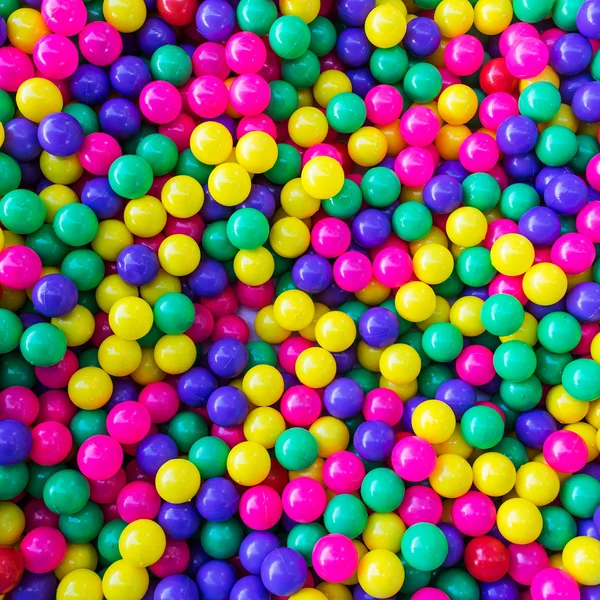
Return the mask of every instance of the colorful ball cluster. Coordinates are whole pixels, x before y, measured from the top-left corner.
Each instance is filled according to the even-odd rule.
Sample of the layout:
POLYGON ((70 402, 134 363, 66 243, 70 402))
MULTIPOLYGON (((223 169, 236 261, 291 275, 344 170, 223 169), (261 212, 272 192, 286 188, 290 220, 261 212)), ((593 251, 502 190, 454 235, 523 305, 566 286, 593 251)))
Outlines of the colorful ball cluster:
POLYGON ((600 0, 0 0, 0 600, 600 600, 600 0))

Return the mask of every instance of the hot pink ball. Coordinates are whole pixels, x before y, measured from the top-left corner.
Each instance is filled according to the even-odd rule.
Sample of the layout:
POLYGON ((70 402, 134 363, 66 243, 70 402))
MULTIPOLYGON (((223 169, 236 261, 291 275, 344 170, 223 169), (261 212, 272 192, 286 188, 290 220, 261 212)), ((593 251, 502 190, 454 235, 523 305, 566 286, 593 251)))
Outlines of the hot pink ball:
POLYGON ((161 499, 154 485, 143 481, 135 481, 124 486, 119 493, 117 499, 117 508, 120 518, 129 523, 141 519, 154 520, 158 514, 161 506, 161 499))
POLYGON ((168 136, 176 145, 180 153, 189 148, 190 137, 196 125, 192 117, 186 114, 180 113, 174 120, 166 124, 161 124, 159 127, 159 133, 168 136))
POLYGON ((490 498, 480 492, 475 491, 471 491, 454 500, 451 511, 453 523, 462 534, 473 537, 486 535, 493 527, 496 521, 496 509, 494 504, 490 498))
POLYGON ((338 257, 335 262, 333 268, 333 273, 334 279, 338 286, 345 291, 354 293, 363 289, 369 284, 373 276, 373 268, 371 263, 367 257, 358 251, 349 251, 338 257))
POLYGON ((86 24, 87 18, 87 11, 83 0, 43 0, 41 4, 41 11, 42 17, 49 29, 55 33, 67 36, 72 36, 76 35, 83 29, 86 24))
POLYGON ((276 140, 278 135, 277 127, 273 119, 261 112, 260 114, 251 116, 246 116, 241 119, 240 120, 237 127, 236 132, 238 139, 251 132, 258 131, 266 133, 271 137, 276 140))
POLYGON ((576 218, 576 225, 577 231, 588 238, 592 243, 600 243, 600 201, 593 201, 584 206, 578 214, 576 218))
POLYGON ((400 120, 400 132, 405 142, 409 145, 413 146, 424 147, 434 142, 440 130, 440 123, 438 118, 430 108, 423 106, 414 106, 407 110, 400 120))
POLYGON ((200 304, 194 304, 195 314, 194 321, 191 327, 184 333, 197 344, 207 340, 210 336, 214 327, 214 318, 211 312, 205 307, 200 304))
POLYGON ((592 266, 596 257, 596 253, 595 246, 589 238, 579 233, 568 233, 559 237, 554 243, 551 249, 551 261, 558 266, 567 274, 577 274, 582 273, 592 266))
POLYGON ((467 137, 463 142, 459 150, 459 158, 460 162, 465 169, 471 173, 480 172, 487 172, 498 162, 499 156, 499 150, 495 140, 492 136, 484 133, 476 133, 467 137))
POLYGON ((427 441, 421 438, 414 436, 408 436, 398 441, 394 447, 391 456, 392 466, 395 472, 405 481, 416 482, 422 481, 427 478, 433 471, 435 467, 437 456, 434 447, 427 441))
POLYGON ((374 87, 367 93, 364 100, 367 114, 367 119, 376 125, 383 126, 390 125, 399 118, 402 113, 403 105, 402 95, 395 87, 386 84, 382 84, 374 87))
POLYGON ((155 382, 144 387, 140 393, 138 401, 146 407, 150 415, 152 422, 156 424, 165 423, 175 416, 179 407, 179 399, 174 388, 168 384, 163 382, 155 382))
POLYGON ((322 473, 325 486, 336 494, 350 494, 358 491, 365 476, 365 468, 363 463, 357 455, 347 451, 341 451, 333 454, 326 459, 324 464, 322 473))
POLYGON ((123 45, 121 37, 118 31, 111 25, 102 21, 98 21, 87 24, 79 33, 78 40, 80 50, 85 59, 92 64, 99 66, 107 66, 114 62, 120 55, 123 49, 123 45))
POLYGON ((0 254, 0 284, 9 288, 20 290, 24 290, 34 285, 40 277, 42 272, 42 263, 40 258, 35 251, 25 246, 16 245, 4 249, 0 254))
POLYGON ((322 256, 329 258, 336 258, 343 254, 349 247, 351 240, 351 234, 348 225, 338 218, 328 217, 321 220, 315 224, 311 232, 311 243, 315 251, 322 256))
POLYGON ((230 74, 230 69, 226 62, 225 53, 225 48, 220 44, 212 42, 205 42, 196 48, 192 56, 192 65, 194 73, 197 77, 208 75, 215 76, 224 81, 230 74))
POLYGON ((480 386, 489 383, 493 378, 495 374, 495 370, 493 364, 493 354, 491 350, 481 345, 472 345, 463 349, 456 360, 456 371, 459 378, 475 386, 480 386))
POLYGON ((442 501, 439 495, 432 489, 426 486, 421 485, 417 485, 407 489, 402 502, 398 510, 399 515, 403 521, 408 526, 424 522, 436 524, 440 521, 442 515, 443 509, 442 501))
POLYGON ((596 154, 589 162, 586 168, 586 178, 590 186, 596 191, 600 191, 600 154, 596 154))
POLYGON ((65 557, 67 548, 65 539, 62 533, 56 529, 49 527, 38 527, 25 535, 21 541, 19 547, 23 557, 25 568, 32 573, 39 574, 48 573, 56 569, 65 557))
POLYGON ((205 75, 198 78, 191 82, 187 94, 187 99, 191 108, 194 113, 203 118, 214 118, 223 114, 228 107, 229 99, 229 92, 222 80, 212 75, 205 75))
POLYGON ((518 224, 509 219, 499 219, 487 225, 488 227, 487 233, 482 244, 486 249, 491 249, 495 241, 504 235, 511 233, 518 233, 518 224))
POLYGON ((382 421, 393 427, 399 422, 402 416, 404 408, 401 398, 394 391, 384 388, 376 388, 367 393, 364 400, 362 411, 364 416, 367 421, 374 420, 382 421))
POLYGON ((229 96, 230 102, 233 108, 242 115, 247 116, 256 115, 263 112, 267 107, 269 103, 271 95, 270 87, 265 79, 259 75, 255 74, 245 74, 239 76, 233 81, 229 90, 229 96))
POLYGON ((547 45, 539 38, 528 37, 520 39, 510 46, 505 58, 507 69, 511 75, 519 79, 526 79, 535 77, 541 73, 547 67, 549 60, 549 51, 547 45))
POLYGON ((55 365, 51 367, 35 367, 35 374, 40 383, 49 388, 58 389, 67 387, 69 381, 73 374, 78 370, 79 366, 78 360, 76 356, 71 350, 67 350, 64 357, 55 365))
POLYGON ((401 249, 396 247, 388 247, 378 252, 373 261, 373 268, 375 279, 384 286, 391 288, 399 288, 411 279, 413 272, 413 263, 408 253, 401 249))
POLYGON ((318 540, 313 549, 312 554, 312 563, 316 573, 320 577, 325 581, 332 583, 340 583, 345 581, 354 574, 358 566, 359 558, 358 552, 352 541, 346 536, 339 534, 331 534, 325 536, 318 540))
POLYGON ((264 284, 257 286, 251 286, 238 281, 236 285, 236 292, 241 305, 253 310, 259 310, 270 304, 274 297, 275 290, 274 283, 270 280, 264 284))
MULTIPOLYGON (((558 28, 554 27, 544 31, 540 34, 540 38, 547 46, 549 50, 551 50, 555 42, 560 38, 565 35, 566 32, 558 28)), ((590 40, 591 43, 594 40, 590 40)))
POLYGON ((113 162, 122 155, 121 147, 115 138, 103 132, 94 132, 85 137, 83 144, 77 155, 83 168, 90 173, 97 176, 106 176, 113 162))
POLYGON ((590 353, 591 344, 594 338, 600 331, 600 325, 597 323, 581 323, 581 339, 577 346, 571 351, 572 354, 582 356, 590 353))
POLYGON ((447 69, 454 74, 462 77, 474 74, 482 65, 484 58, 484 49, 482 43, 475 37, 471 35, 461 35, 450 40, 447 45, 444 51, 444 59, 447 69))
POLYGON ((153 123, 160 124, 168 123, 177 117, 181 111, 182 107, 182 99, 176 87, 172 84, 166 81, 155 81, 146 85, 142 90, 139 100, 139 104, 141 112, 147 119, 153 123))
POLYGON ((446 67, 442 67, 438 69, 442 78, 442 84, 441 91, 443 91, 452 85, 461 84, 461 77, 453 73, 446 67))
POLYGON ((21 84, 34 76, 34 68, 31 60, 28 55, 16 48, 8 46, 0 48, 0 89, 9 92, 16 92, 21 84))
POLYGON ((103 480, 114 476, 121 467, 123 462, 123 451, 119 443, 114 439, 106 435, 95 435, 83 442, 78 451, 77 456, 77 462, 79 469, 83 475, 90 479, 97 480, 103 480))
POLYGON ((315 390, 302 385, 297 385, 291 387, 285 391, 281 399, 280 404, 281 414, 288 423, 295 426, 307 427, 313 423, 320 415, 322 407, 322 402, 320 396, 315 390))
POLYGON ((73 443, 72 436, 68 428, 60 422, 52 421, 46 421, 35 426, 31 432, 33 445, 29 456, 32 461, 43 466, 49 466, 56 465, 65 460, 70 453, 73 443))
POLYGON ((281 343, 278 353, 278 360, 283 369, 289 373, 295 374, 295 367, 298 356, 305 350, 315 345, 314 343, 300 336, 297 337, 291 337, 281 343))
POLYGON ((9 419, 19 421, 29 426, 36 420, 39 410, 39 402, 37 397, 34 392, 29 389, 22 386, 11 386, 0 392, 0 420, 5 420, 9 419))
POLYGON ((509 544, 508 549, 510 564, 508 573, 518 584, 530 586, 536 574, 542 570, 550 566, 548 555, 542 545, 536 542, 523 545, 509 544))
POLYGON ((283 492, 282 497, 283 510, 292 520, 298 523, 310 523, 317 520, 323 513, 327 502, 325 490, 321 484, 315 480, 307 477, 300 477, 287 484, 283 492))
POLYGON ((39 396, 39 410, 37 419, 39 422, 50 421, 57 421, 68 427, 77 412, 77 408, 71 402, 67 393, 62 390, 51 390, 39 396))
POLYGON ((411 600, 450 600, 448 595, 441 590, 431 587, 426 587, 419 590, 413 594, 411 600))
POLYGON ((519 114, 518 105, 517 101, 512 95, 505 92, 496 92, 486 97, 481 103, 479 109, 479 116, 482 124, 485 128, 496 131, 502 122, 510 116, 514 116, 519 114))
POLYGON ((126 401, 118 404, 112 408, 108 415, 106 423, 109 435, 122 444, 134 444, 142 440, 148 434, 151 424, 151 418, 148 410, 142 403, 131 401, 126 401))
POLYGON ((226 443, 230 449, 246 440, 243 430, 243 425, 227 428, 214 425, 211 428, 211 435, 220 439, 226 443))
POLYGON ((302 156, 302 165, 305 166, 307 162, 313 158, 323 156, 332 158, 341 164, 342 164, 342 156, 338 149, 330 144, 323 143, 321 144, 317 144, 307 149, 302 156))
POLYGON ((577 582, 567 572, 557 568, 547 568, 540 571, 535 575, 531 584, 530 591, 532 600, 578 600, 580 597, 580 591, 577 582))
POLYGON ((543 454, 546 461, 550 467, 559 472, 564 473, 575 473, 586 465, 588 458, 588 451, 586 443, 581 436, 574 432, 566 430, 560 430, 549 435, 544 442, 543 447, 543 454))
POLYGON ((242 495, 240 500, 239 511, 240 517, 245 525, 254 530, 263 531, 275 526, 281 517, 282 513, 282 502, 278 493, 272 488, 266 485, 259 485, 245 491, 242 495))
POLYGON ((47 527, 55 529, 58 529, 59 523, 59 515, 51 511, 44 503, 42 499, 33 498, 24 506, 23 510, 26 524, 25 527, 25 532, 29 532, 39 527, 47 527))
POLYGON ((435 168, 435 163, 429 151, 423 148, 415 147, 409 147, 401 151, 397 156, 394 163, 394 170, 402 185, 410 187, 421 187, 430 180, 433 175, 435 168))
POLYGON ((79 56, 76 45, 65 36, 57 34, 49 34, 39 39, 34 48, 33 55, 34 64, 43 76, 53 79, 64 79, 71 76, 77 68, 79 61, 79 56))
POLYGON ((169 575, 180 574, 184 572, 188 565, 190 560, 190 550, 188 544, 183 540, 177 540, 167 539, 165 551, 159 560, 148 568, 152 574, 159 578, 163 579, 169 575))
POLYGON ((517 22, 508 26, 504 32, 500 35, 499 44, 499 48, 502 56, 506 57, 507 54, 510 48, 518 41, 525 38, 539 38, 540 36, 538 32, 533 25, 523 22, 517 22))
POLYGON ((115 475, 105 480, 95 480, 87 479, 90 487, 90 500, 99 504, 110 504, 116 502, 119 493, 127 483, 127 479, 125 471, 121 467, 115 475))
POLYGON ((518 299, 520 303, 524 306, 528 301, 523 289, 523 275, 513 276, 499 274, 498 273, 490 283, 488 288, 490 295, 499 294, 506 294, 511 295, 518 299))
POLYGON ((254 33, 248 31, 244 31, 233 35, 228 41, 225 48, 226 60, 227 64, 232 71, 239 74, 258 73, 264 65, 267 57, 267 53, 265 45, 259 36, 254 33))

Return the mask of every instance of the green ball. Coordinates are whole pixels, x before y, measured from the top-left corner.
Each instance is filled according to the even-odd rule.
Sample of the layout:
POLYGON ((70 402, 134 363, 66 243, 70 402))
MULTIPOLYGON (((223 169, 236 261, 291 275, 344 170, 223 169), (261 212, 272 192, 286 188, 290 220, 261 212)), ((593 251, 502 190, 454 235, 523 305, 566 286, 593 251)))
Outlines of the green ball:
POLYGON ((103 279, 105 271, 103 259, 94 251, 87 249, 81 249, 70 252, 63 260, 61 266, 61 273, 71 279, 75 284, 79 291, 87 291, 95 289, 103 279))
POLYGON ((101 368, 98 358, 98 349, 94 348, 89 348, 91 349, 86 350, 79 355, 79 369, 90 366, 101 368))
POLYGON ((463 337, 460 331, 454 324, 444 322, 435 323, 427 327, 423 334, 422 343, 424 353, 432 360, 443 363, 452 361, 459 355, 463 348, 463 337))
POLYGON ((320 63, 318 58, 314 52, 308 50, 301 56, 294 59, 287 59, 283 61, 281 66, 282 78, 297 89, 303 89, 312 87, 316 83, 320 73, 320 63))
POLYGON ((150 166, 155 176, 160 176, 165 175, 174 169, 177 163, 178 157, 178 152, 176 144, 169 138, 164 135, 156 133, 147 136, 140 140, 136 150, 136 155, 144 159, 150 166))
POLYGON ((219 438, 211 436, 207 436, 195 441, 189 451, 188 460, 198 468, 202 480, 223 476, 227 470, 227 459, 229 452, 229 448, 225 442, 219 438))
POLYGON ((433 100, 440 94, 442 87, 442 77, 438 69, 429 63, 419 62, 409 68, 404 77, 403 82, 403 88, 409 99, 417 103, 423 104, 433 100))
MULTIPOLYGON (((6 91, 2 90, 0 92, 0 123, 6 126, 6 123, 14 118, 15 110, 15 104, 9 94, 6 91)), ((0 13, 2 9, 2 2, 0 2, 0 13)), ((66 109, 63 109, 64 112, 67 112, 66 109)), ((6 19, 4 15, 1 16, 6 19)))
POLYGON ((408 564, 413 568, 422 571, 432 571, 440 567, 444 561, 448 553, 448 544, 447 539, 443 532, 439 528, 432 524, 423 522, 412 525, 406 531, 401 541, 401 549, 402 555, 408 564))
POLYGON ((63 112, 64 112, 74 117, 82 127, 86 136, 99 131, 100 127, 98 118, 96 113, 91 107, 84 104, 76 103, 71 103, 63 108, 63 112))
POLYGON ((13 499, 24 491, 27 485, 29 476, 27 465, 23 462, 12 465, 0 465, 0 501, 8 501, 13 499))
POLYGON ((98 314, 100 311, 95 295, 95 291, 86 291, 79 294, 78 304, 86 308, 94 315, 98 314))
POLYGON ((537 333, 540 344, 548 351, 559 354, 570 352, 579 344, 582 335, 581 326, 577 319, 568 313, 559 311, 550 313, 546 315, 539 321, 537 333))
POLYGON ((233 557, 237 555, 239 551, 240 545, 244 537, 243 529, 237 519, 230 519, 223 522, 205 522, 201 529, 200 536, 200 540, 202 547, 206 553, 214 559, 225 560, 233 557))
POLYGON ((508 381, 517 382, 524 381, 534 374, 537 364, 536 356, 533 348, 524 342, 517 340, 511 340, 501 344, 494 353, 493 362, 495 370, 499 377, 508 381))
POLYGON ((8 193, 19 188, 21 183, 22 175, 21 170, 17 162, 11 157, 6 154, 0 152, 0 196, 3 196, 8 193))
POLYGON ((373 373, 363 368, 355 368, 345 374, 345 377, 354 380, 360 387, 364 394, 366 394, 374 389, 378 388, 378 379, 373 373))
POLYGON ((500 186, 494 177, 486 173, 472 173, 464 179, 461 185, 463 192, 463 205, 475 208, 483 212, 487 212, 493 209, 499 203, 501 196, 501 190, 500 186))
POLYGON ((577 526, 573 517, 563 508, 555 506, 545 506, 540 508, 543 524, 542 531, 537 540, 547 550, 554 552, 560 552, 570 540, 577 536, 577 526))
POLYGON ((489 284, 496 275, 496 271, 492 264, 490 251, 486 248, 477 246, 465 249, 459 256, 455 263, 455 267, 458 278, 467 286, 476 287, 481 287, 489 284))
POLYGON ((505 218, 512 220, 516 222, 529 210, 540 205, 540 197, 533 186, 522 183, 515 183, 505 188, 500 199, 500 211, 505 218))
POLYGON ((211 165, 206 165, 197 160, 193 155, 190 149, 186 149, 178 155, 175 171, 175 175, 186 175, 191 177, 197 181, 202 185, 207 185, 210 174, 215 167, 211 165))
POLYGON ((298 289, 293 279, 293 274, 289 272, 282 274, 278 279, 276 286, 275 292, 277 297, 286 291, 298 289))
POLYGON ((568 233, 574 233, 577 231, 576 226, 576 220, 574 216, 570 215, 558 215, 561 222, 561 230, 560 232, 562 236, 568 233))
POLYGON ((402 239, 408 242, 416 241, 422 238, 429 233, 433 224, 432 214, 424 204, 414 201, 410 201, 402 204, 395 209, 392 218, 392 224, 394 232, 402 239))
POLYGON ((151 58, 150 67, 154 79, 167 81, 178 87, 186 83, 189 79, 192 73, 192 62, 190 57, 186 51, 181 47, 174 45, 165 45, 155 50, 151 58))
POLYGON ((455 269, 454 269, 448 279, 440 284, 432 286, 436 294, 445 298, 453 298, 459 296, 464 289, 465 286, 458 276, 455 269))
POLYGON ((237 253, 237 249, 229 240, 227 233, 227 222, 223 221, 215 221, 207 226, 203 234, 202 241, 202 246, 207 255, 222 262, 228 261, 233 259, 237 253))
POLYGON ((338 310, 346 314, 352 319, 356 326, 358 326, 361 316, 367 311, 369 307, 365 304, 357 300, 351 300, 339 306, 338 310))
POLYGON ((289 119, 293 113, 297 110, 299 101, 297 92, 293 85, 287 81, 281 80, 274 80, 269 83, 271 94, 269 103, 264 112, 275 121, 283 121, 289 119))
POLYGON ((284 59, 293 59, 298 58, 304 54, 308 49, 311 41, 311 33, 309 27, 303 20, 296 16, 290 15, 277 18, 270 28, 269 33, 269 43, 273 51, 280 57, 284 59))
POLYGON ((160 297, 156 302, 153 308, 154 322, 158 328, 166 334, 173 335, 177 335, 182 334, 190 328, 193 323, 195 316, 194 304, 188 297, 181 293, 175 292, 171 292, 160 297))
POLYGON ((66 244, 70 246, 84 246, 90 243, 97 235, 99 226, 97 216, 90 207, 80 203, 71 203, 60 208, 56 214, 53 221, 53 229, 59 239, 66 244))
POLYGON ((309 48, 316 56, 321 57, 331 52, 335 47, 337 36, 334 24, 328 18, 321 16, 317 16, 312 22, 308 24, 311 35, 311 40, 309 48))
POLYGON ((521 114, 528 117, 537 123, 544 123, 550 121, 557 113, 561 105, 561 98, 559 90, 549 82, 534 82, 525 88, 519 97, 518 103, 518 107, 521 114))
POLYGON ((545 165, 554 167, 566 165, 576 156, 578 146, 576 134, 564 126, 556 125, 552 125, 543 131, 540 135, 536 144, 535 151, 537 156, 545 165))
POLYGON ((67 348, 67 340, 65 334, 57 327, 49 323, 42 322, 33 325, 26 329, 21 338, 20 345, 20 349, 23 356, 29 363, 37 367, 48 367, 56 365, 65 355, 67 348))
POLYGON ((531 377, 521 382, 513 382, 502 380, 499 392, 502 399, 508 407, 518 412, 524 412, 535 408, 542 399, 543 390, 541 381, 534 374, 531 377))
POLYGON ((434 398, 439 387, 446 382, 456 377, 449 367, 443 364, 431 364, 424 368, 423 368, 417 378, 418 387, 420 394, 428 398, 434 398))
POLYGON ((108 176, 110 186, 114 192, 123 197, 129 199, 134 199, 143 196, 148 193, 153 181, 153 172, 151 167, 145 159, 131 154, 121 156, 114 161, 110 167, 108 176))
POLYGON ((366 107, 362 98, 356 94, 351 92, 344 92, 333 97, 327 106, 326 111, 326 115, 329 125, 336 131, 343 134, 350 134, 362 127, 366 120, 366 107))
MULTIPOLYGON (((588 164, 593 157, 600 152, 600 145, 596 140, 596 139, 588 135, 582 134, 577 135, 578 148, 575 156, 569 164, 569 165, 577 174, 584 174, 588 164)), ((594 69, 594 64, 597 64, 597 73, 595 76, 595 80, 600 80, 600 53, 596 52, 593 64, 592 65, 592 72, 594 69)))
POLYGON ((98 535, 97 545, 99 554, 100 564, 109 565, 121 559, 122 557, 119 550, 119 540, 121 535, 127 524, 123 519, 115 519, 105 524, 102 528, 98 535))
POLYGON ((60 240, 54 231, 51 224, 45 223, 36 231, 28 235, 25 242, 25 245, 35 251, 41 259, 43 266, 56 266, 64 259, 69 252, 70 247, 60 240))
POLYGON ((264 174, 269 181, 279 185, 283 185, 291 180, 300 176, 302 165, 301 157, 297 149, 288 144, 277 144, 278 150, 278 155, 274 166, 264 174))
POLYGON ((556 0, 552 12, 552 19, 557 27, 565 31, 577 31, 576 18, 578 11, 586 0, 556 0))
POLYGON ((270 344, 261 340, 256 340, 246 344, 246 349, 248 352, 248 360, 245 371, 247 371, 251 368, 258 365, 270 365, 275 367, 278 361, 276 352, 270 344))
POLYGON ((405 575, 404 582, 400 590, 400 594, 407 596, 411 596, 417 591, 425 587, 427 587, 431 579, 431 573, 428 571, 421 571, 410 566, 402 556, 400 556, 401 561, 404 568, 404 573, 405 575))
POLYGON ((429 356, 424 352, 422 339, 424 334, 420 331, 409 331, 399 337, 398 342, 401 343, 406 344, 414 349, 418 353, 421 360, 421 366, 424 367, 428 366, 431 362, 429 356))
POLYGON ((77 513, 70 515, 62 515, 59 519, 59 529, 70 543, 79 544, 92 542, 99 535, 104 523, 104 518, 102 510, 98 504, 90 501, 77 513))
POLYGON ((509 437, 504 437, 497 445, 490 449, 490 451, 499 453, 507 457, 513 464, 516 470, 517 470, 529 461, 529 459, 526 448, 522 442, 515 438, 509 437))
POLYGON ((342 188, 339 193, 332 197, 323 201, 322 206, 326 213, 330 216, 345 219, 349 218, 357 214, 362 205, 363 200, 360 187, 353 181, 349 179, 345 179, 342 188))
POLYGON ((195 442, 200 439, 208 435, 208 427, 204 419, 196 413, 188 411, 184 411, 177 414, 167 425, 167 433, 175 442, 180 452, 184 453, 188 453, 195 442))
POLYGON ((481 322, 488 332, 496 336, 509 336, 516 332, 521 326, 524 320, 525 312, 521 304, 515 297, 504 294, 494 294, 485 300, 481 310, 481 322))
POLYGON ((401 185, 397 175, 393 170, 383 167, 375 167, 368 170, 363 176, 360 187, 366 203, 377 208, 383 208, 391 205, 396 202, 400 194, 401 189, 401 185))
POLYGON ((243 208, 233 213, 227 222, 227 236, 231 244, 235 247, 241 250, 255 250, 265 244, 269 237, 269 222, 263 213, 256 209, 252 208, 243 208))
POLYGON ((562 374, 565 368, 572 360, 572 356, 568 353, 562 354, 557 354, 550 352, 542 347, 540 347, 535 350, 537 360, 536 375, 544 385, 557 385, 561 383, 562 378, 562 374))
POLYGON ((567 393, 577 400, 591 402, 600 396, 600 365, 593 360, 581 358, 570 362, 564 369, 562 375, 562 383, 567 393))
POLYGON ((513 0, 513 7, 514 13, 518 20, 529 23, 536 23, 541 21, 546 18, 548 14, 552 11, 554 0, 513 0))
POLYGON ((312 566, 312 553, 315 546, 318 541, 327 534, 327 530, 319 523, 310 523, 308 524, 298 524, 293 527, 288 534, 286 543, 287 547, 297 551, 303 556, 306 561, 308 566, 312 566))
POLYGON ((477 582, 467 571, 458 569, 450 569, 441 572, 435 583, 435 587, 447 594, 450 600, 479 600, 480 596, 480 591, 477 582))
POLYGON ((69 426, 73 439, 75 445, 79 447, 88 439, 96 435, 107 435, 107 430, 106 421, 107 415, 104 410, 98 409, 96 410, 83 410, 77 413, 73 418, 69 426))
POLYGON ((44 487, 48 479, 54 474, 65 469, 65 464, 61 463, 49 466, 40 465, 31 461, 29 464, 29 477, 26 489, 27 493, 36 498, 42 499, 44 487))
POLYGON ((318 456, 318 446, 316 438, 306 429, 294 427, 287 430, 278 437, 275 446, 275 455, 279 463, 288 471, 301 471, 311 466, 316 460, 318 456))
POLYGON ((488 406, 475 406, 468 409, 461 418, 460 425, 460 430, 465 441, 470 445, 478 449, 489 449, 495 446, 502 440, 504 433, 504 423, 499 413, 494 409, 488 406))
POLYGON ((399 46, 394 46, 390 48, 376 48, 370 58, 369 67, 374 78, 381 83, 386 84, 395 84, 402 80, 409 68, 408 56, 405 50, 399 46))
POLYGON ((592 517, 596 509, 600 504, 600 482, 590 475, 584 474, 576 474, 562 482, 560 493, 560 500, 564 508, 572 515, 577 518, 588 519, 592 517))
POLYGON ((326 508, 323 519, 325 527, 330 534, 340 534, 352 539, 358 537, 363 531, 367 523, 368 514, 365 506, 361 500, 349 494, 340 494, 331 499, 326 508))
POLYGON ((0 387, 3 389, 14 386, 23 386, 31 389, 37 383, 37 379, 35 375, 33 366, 26 361, 20 353, 16 352, 10 352, 0 357, 0 387))
POLYGON ((0 354, 5 354, 11 352, 17 348, 23 331, 23 324, 16 314, 6 309, 0 308, 0 354))
POLYGON ((369 472, 365 477, 362 482, 360 490, 362 499, 364 503, 370 510, 380 513, 386 513, 395 511, 400 505, 404 497, 405 489, 404 483, 400 477, 392 470, 388 468, 376 468, 369 472))
POLYGON ((90 488, 87 479, 78 471, 68 469, 64 469, 51 475, 44 486, 43 493, 43 500, 47 507, 53 512, 59 515, 72 515, 82 510, 89 500, 90 492, 90 488))
POLYGON ((266 35, 277 18, 277 8, 275 4, 268 0, 241 0, 237 7, 236 12, 237 23, 243 31, 249 31, 261 36, 266 35))
POLYGON ((5 195, 0 202, 0 219, 5 228, 15 233, 22 234, 29 234, 38 230, 44 223, 46 216, 46 207, 38 195, 31 191, 23 189, 19 189, 10 192, 5 195))

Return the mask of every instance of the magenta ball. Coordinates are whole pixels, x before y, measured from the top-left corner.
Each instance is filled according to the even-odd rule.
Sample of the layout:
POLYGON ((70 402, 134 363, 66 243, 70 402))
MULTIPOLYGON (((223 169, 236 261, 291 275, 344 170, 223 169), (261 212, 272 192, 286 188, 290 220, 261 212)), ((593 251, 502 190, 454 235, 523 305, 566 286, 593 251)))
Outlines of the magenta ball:
POLYGON ((588 457, 588 451, 586 443, 581 436, 574 432, 566 430, 561 430, 551 433, 545 440, 543 446, 543 455, 548 465, 558 472, 565 473, 575 473, 586 465, 588 457))
POLYGON ((115 475, 121 467, 123 462, 123 450, 118 441, 107 435, 96 435, 89 438, 81 445, 77 454, 77 462, 79 469, 83 475, 89 479, 96 480, 105 480, 115 475))
POLYGON ((151 418, 147 408, 138 402, 131 401, 127 401, 118 404, 112 408, 108 415, 106 424, 109 435, 122 444, 135 444, 145 438, 149 431, 151 426, 151 418))
POLYGON ((266 485, 259 485, 245 491, 242 495, 240 500, 239 509, 240 518, 245 525, 254 530, 263 531, 272 528, 278 523, 282 513, 282 502, 280 496, 273 488, 266 485))
POLYGON ((451 511, 453 523, 460 532, 467 536, 474 537, 485 535, 491 530, 495 523, 496 519, 496 509, 494 504, 490 498, 481 492, 471 491, 454 500, 451 511))
POLYGON ((350 494, 358 491, 365 476, 365 468, 363 462, 357 455, 347 451, 341 451, 333 454, 326 459, 323 468, 323 479, 326 487, 337 494, 350 494))
POLYGON ((353 575, 358 565, 359 559, 358 552, 352 541, 348 537, 338 534, 331 534, 325 536, 318 540, 313 549, 312 556, 312 561, 316 574, 325 581, 332 583, 340 583, 345 581, 353 575))
POLYGON ((325 491, 322 485, 315 480, 307 477, 300 477, 287 484, 282 495, 283 510, 292 520, 301 523, 309 523, 318 519, 324 512, 327 500, 325 491))
POLYGON ((403 479, 410 482, 418 482, 428 478, 435 468, 437 456, 434 447, 430 443, 423 439, 415 436, 407 436, 397 442, 393 449, 391 458, 394 471, 403 479))

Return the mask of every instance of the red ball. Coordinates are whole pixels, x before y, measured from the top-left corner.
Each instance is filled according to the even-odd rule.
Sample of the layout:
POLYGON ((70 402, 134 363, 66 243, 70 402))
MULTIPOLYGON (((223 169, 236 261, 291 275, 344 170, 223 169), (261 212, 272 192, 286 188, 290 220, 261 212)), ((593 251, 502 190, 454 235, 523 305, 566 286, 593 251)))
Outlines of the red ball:
POLYGON ((24 568, 24 562, 23 557, 20 551, 14 548, 8 547, 0 548, 0 594, 5 594, 11 591, 19 582, 23 574, 24 568))
POLYGON ((475 538, 468 543, 465 549, 464 558, 465 565, 469 573, 476 579, 487 583, 497 581, 503 577, 508 572, 509 566, 509 554, 502 542, 495 538, 490 536, 483 536, 475 538))
POLYGON ((479 78, 482 91, 488 95, 497 92, 505 92, 510 93, 517 88, 518 80, 509 72, 504 58, 496 58, 489 61, 482 67, 479 78))
POLYGON ((157 10, 164 21, 174 26, 178 26, 183 27, 193 22, 198 4, 195 0, 157 0, 157 10))

